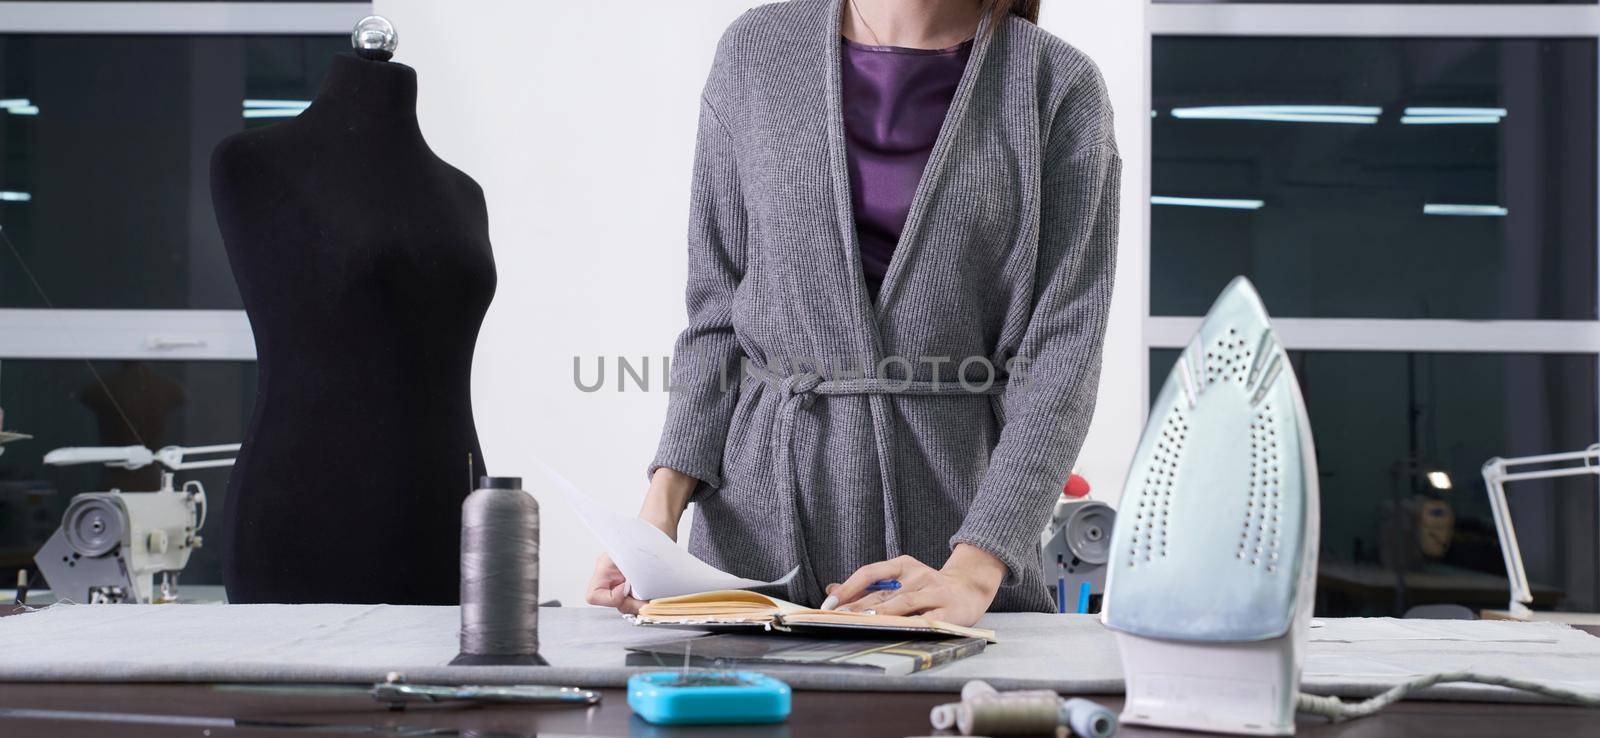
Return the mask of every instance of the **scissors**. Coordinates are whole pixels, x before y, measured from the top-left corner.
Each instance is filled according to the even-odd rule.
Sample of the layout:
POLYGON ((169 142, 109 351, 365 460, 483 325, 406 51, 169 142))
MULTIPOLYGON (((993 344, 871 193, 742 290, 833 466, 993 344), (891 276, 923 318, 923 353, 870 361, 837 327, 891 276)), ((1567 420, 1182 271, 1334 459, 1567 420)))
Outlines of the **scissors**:
POLYGON ((408 683, 400 672, 390 672, 384 680, 368 687, 335 684, 313 685, 276 685, 272 684, 214 685, 212 689, 225 692, 282 694, 331 697, 364 694, 394 710, 404 710, 408 704, 464 703, 473 705, 496 703, 551 703, 591 705, 601 702, 601 692, 574 687, 535 685, 429 685, 408 683))

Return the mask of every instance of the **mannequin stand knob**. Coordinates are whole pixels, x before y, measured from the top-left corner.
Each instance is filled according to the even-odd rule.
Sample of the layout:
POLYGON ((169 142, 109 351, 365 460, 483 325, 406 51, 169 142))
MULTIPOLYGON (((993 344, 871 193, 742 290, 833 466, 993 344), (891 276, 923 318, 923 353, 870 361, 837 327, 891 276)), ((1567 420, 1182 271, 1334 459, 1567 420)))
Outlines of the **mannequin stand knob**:
POLYGON ((351 36, 351 43, 357 54, 365 59, 376 61, 387 61, 391 59, 398 44, 398 34, 392 23, 382 16, 373 15, 365 17, 356 24, 351 36))

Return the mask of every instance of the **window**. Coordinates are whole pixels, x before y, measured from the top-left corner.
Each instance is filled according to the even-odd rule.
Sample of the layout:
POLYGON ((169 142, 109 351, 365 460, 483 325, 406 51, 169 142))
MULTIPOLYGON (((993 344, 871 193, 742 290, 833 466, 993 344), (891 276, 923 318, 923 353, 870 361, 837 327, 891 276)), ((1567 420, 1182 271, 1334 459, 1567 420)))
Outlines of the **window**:
MULTIPOLYGON (((44 453, 68 445, 207 445, 242 441, 256 393, 255 350, 211 207, 208 160, 216 143, 231 133, 292 118, 313 98, 333 54, 349 49, 350 28, 371 11, 370 3, 307 2, 288 4, 194 2, 184 3, 0 3, 0 177, 0 406, 5 430, 32 434, 33 439, 6 444, 0 459, 0 577, 8 583, 58 525, 72 494, 108 489, 147 490, 159 487, 159 471, 42 466, 44 453)), ((182 581, 220 584, 221 517, 213 514, 182 581)), ((227 469, 183 472, 206 486, 213 513, 219 513, 227 491, 227 469)))
MULTIPOLYGON (((186 309, 239 310, 241 305, 210 205, 209 156, 218 141, 251 125, 269 124, 295 112, 312 97, 332 55, 349 44, 341 37, 33 35, 0 35, 0 97, 8 101, 0 120, 0 139, 5 142, 5 165, 0 175, 0 223, 55 307, 95 309, 186 309)), ((0 269, 0 308, 46 307, 22 269, 0 269)))
POLYGON ((1257 284, 1276 317, 1326 317, 1590 320, 1596 319, 1596 45, 1592 39, 1161 38, 1153 42, 1151 314, 1200 316, 1233 275, 1246 274, 1257 284))
MULTIPOLYGON (((1321 498, 1321 602, 1348 614, 1386 614, 1401 600, 1408 605, 1442 602, 1492 608, 1505 607, 1504 565, 1480 471, 1487 458, 1542 453, 1551 448, 1581 449, 1590 444, 1600 421, 1596 356, 1585 354, 1542 354, 1292 351, 1290 357, 1305 397, 1316 446, 1321 498), (1393 573, 1397 569, 1434 576, 1397 593, 1393 573)), ((1595 597, 1586 578, 1572 574, 1593 565, 1596 506, 1592 479, 1570 478, 1523 483, 1509 499, 1542 610, 1595 597)), ((1159 348, 1150 352, 1151 398, 1157 394, 1180 351, 1159 348)))
MULTIPOLYGON (((1148 302, 1144 333, 1153 395, 1217 293, 1234 275, 1245 274, 1258 287, 1303 386, 1318 453, 1323 521, 1318 610, 1323 615, 1399 615, 1408 607, 1437 601, 1503 609, 1509 594, 1480 468, 1488 458, 1582 450, 1600 437, 1600 273, 1596 161, 1600 4, 1477 3, 1446 8, 1397 3, 1374 15, 1323 4, 1157 2, 1147 6, 1151 34, 1151 182, 1148 302)), ((1595 610, 1600 603, 1600 555, 1593 535, 1600 522, 1593 479, 1577 478, 1517 488, 1510 499, 1539 609, 1595 610)))

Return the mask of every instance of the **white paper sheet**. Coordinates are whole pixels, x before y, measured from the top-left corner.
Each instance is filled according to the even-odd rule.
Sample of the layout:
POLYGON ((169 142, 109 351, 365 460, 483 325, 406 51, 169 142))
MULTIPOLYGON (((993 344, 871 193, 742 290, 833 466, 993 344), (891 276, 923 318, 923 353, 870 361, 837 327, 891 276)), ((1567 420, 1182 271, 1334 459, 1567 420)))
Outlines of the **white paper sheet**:
POLYGON ((1511 621, 1482 620, 1478 621, 1382 618, 1350 618, 1331 621, 1334 625, 1326 625, 1328 621, 1314 620, 1308 637, 1311 642, 1330 642, 1360 644, 1392 643, 1397 648, 1420 646, 1422 642, 1433 642, 1444 648, 1447 642, 1491 643, 1554 644, 1558 636, 1569 632, 1564 628, 1543 627, 1551 624, 1534 624, 1511 621))
POLYGON ((646 600, 723 589, 743 589, 774 584, 785 584, 795 575, 797 568, 773 583, 739 577, 722 571, 693 556, 658 529, 638 518, 614 513, 597 504, 552 468, 535 458, 532 462, 545 476, 601 543, 626 578, 635 597, 646 600))

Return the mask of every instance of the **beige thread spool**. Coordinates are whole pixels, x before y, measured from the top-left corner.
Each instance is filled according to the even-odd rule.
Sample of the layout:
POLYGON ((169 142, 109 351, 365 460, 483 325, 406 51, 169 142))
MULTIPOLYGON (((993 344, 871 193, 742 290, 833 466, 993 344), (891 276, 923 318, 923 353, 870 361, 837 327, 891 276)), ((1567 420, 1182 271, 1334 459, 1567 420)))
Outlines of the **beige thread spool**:
POLYGON ((1046 734, 1059 735, 1064 732, 1086 738, 1109 738, 1116 732, 1117 722, 1114 713, 1095 703, 1077 698, 1065 700, 1051 690, 1029 690, 1001 693, 982 680, 973 680, 964 685, 962 692, 963 702, 937 706, 929 716, 935 728, 948 729, 951 719, 963 735, 985 734, 996 735, 1046 734))
POLYGON ((963 708, 957 711, 957 727, 963 735, 1055 735, 1059 723, 1058 707, 1061 699, 1053 693, 1046 694, 986 695, 963 701, 963 708))
POLYGON ((982 680, 971 680, 962 689, 962 702, 954 711, 957 727, 963 735, 986 734, 1054 734, 1058 724, 1056 707, 1060 698, 1053 692, 1037 690, 1001 694, 993 686, 982 680))

